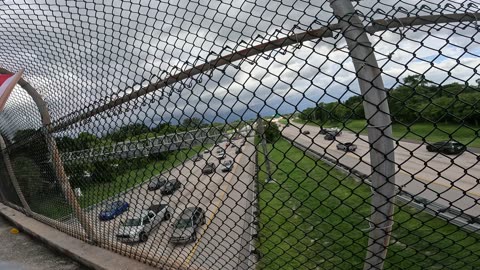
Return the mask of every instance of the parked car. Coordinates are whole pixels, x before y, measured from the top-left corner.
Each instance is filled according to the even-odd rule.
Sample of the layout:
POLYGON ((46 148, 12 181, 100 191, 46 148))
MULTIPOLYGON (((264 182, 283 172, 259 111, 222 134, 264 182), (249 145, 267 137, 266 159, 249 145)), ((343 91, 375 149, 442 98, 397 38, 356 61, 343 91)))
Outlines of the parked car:
POLYGON ((216 157, 220 160, 224 159, 226 156, 226 154, 224 150, 220 151, 222 152, 217 152, 217 153, 216 157))
POLYGON ((205 151, 204 149, 204 154, 206 154, 210 153, 210 150, 206 149, 205 151))
POLYGON ((116 201, 107 205, 99 214, 99 219, 102 221, 106 221, 114 219, 129 209, 129 205, 127 202, 123 201, 116 201))
POLYGON ((161 187, 161 194, 164 195, 172 194, 181 187, 181 182, 176 179, 172 179, 174 180, 168 180, 165 185, 161 187))
POLYGON ((198 229, 201 225, 205 224, 205 213, 203 209, 199 207, 188 207, 181 213, 179 219, 175 222, 173 226, 174 228, 170 242, 174 244, 178 244, 191 242, 195 242, 197 238, 196 234, 198 229))
POLYGON ((203 174, 210 174, 214 172, 215 168, 215 167, 214 163, 210 162, 212 163, 207 163, 203 169, 203 171, 202 169, 203 174))
POLYGON ((221 170, 223 171, 221 172, 230 172, 232 169, 234 164, 233 160, 228 160, 226 161, 222 164, 223 166, 221 170))
POLYGON ((327 135, 327 129, 323 128, 320 128, 319 134, 325 135, 326 133, 327 135))
POLYGON ((327 135, 329 133, 335 136, 340 136, 342 133, 340 129, 336 128, 327 128, 326 131, 327 135))
POLYGON ((223 148, 218 148, 216 151, 217 154, 221 153, 225 151, 223 148))
POLYGON ((459 154, 463 153, 466 149, 465 145, 459 142, 455 141, 440 141, 442 142, 438 142, 427 145, 426 148, 429 152, 440 152, 446 154, 459 154))
POLYGON ((346 142, 348 143, 338 143, 336 147, 339 151, 340 150, 347 152, 355 152, 355 151, 357 148, 358 147, 354 144, 350 142, 346 142))
POLYGON ((203 159, 203 154, 200 153, 196 155, 191 159, 195 162, 199 161, 203 159))
POLYGON ((327 133, 324 137, 325 140, 335 140, 336 136, 331 133, 327 133))
POLYGON ((139 211, 134 214, 133 218, 128 219, 122 223, 116 236, 119 241, 126 242, 146 242, 150 233, 163 221, 170 219, 172 211, 167 204, 159 204, 157 205, 151 205, 148 209, 139 211))
POLYGON ((147 187, 149 191, 153 191, 159 189, 166 184, 167 180, 165 177, 161 176, 157 176, 153 178, 148 185, 148 187, 147 187))
POLYGON ((302 134, 307 135, 311 134, 310 133, 310 131, 306 130, 302 131, 302 134))
POLYGON ((241 147, 238 147, 235 152, 237 154, 241 153, 242 151, 241 147))

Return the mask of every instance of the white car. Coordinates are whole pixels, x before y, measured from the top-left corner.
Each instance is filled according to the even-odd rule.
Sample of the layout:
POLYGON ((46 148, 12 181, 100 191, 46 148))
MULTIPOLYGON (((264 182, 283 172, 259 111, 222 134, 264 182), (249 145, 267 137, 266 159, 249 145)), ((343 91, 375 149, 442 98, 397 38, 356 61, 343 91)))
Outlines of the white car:
POLYGON ((162 221, 170 219, 172 211, 166 204, 161 204, 157 205, 151 205, 148 209, 139 211, 135 213, 133 217, 128 219, 122 223, 116 236, 119 241, 126 242, 146 242, 151 231, 159 225, 162 221))

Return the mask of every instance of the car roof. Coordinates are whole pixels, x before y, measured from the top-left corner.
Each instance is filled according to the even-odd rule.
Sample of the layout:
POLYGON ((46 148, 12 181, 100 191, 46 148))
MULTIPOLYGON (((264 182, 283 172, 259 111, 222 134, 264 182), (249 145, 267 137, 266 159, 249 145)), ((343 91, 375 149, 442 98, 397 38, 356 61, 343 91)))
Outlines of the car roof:
POLYGON ((128 219, 136 219, 144 217, 147 215, 148 215, 148 210, 142 209, 135 209, 133 213, 128 216, 128 219))
POLYGON ((195 212, 196 209, 198 209, 198 207, 189 207, 185 209, 184 209, 181 214, 180 217, 182 219, 187 219, 192 217, 194 212, 195 212))

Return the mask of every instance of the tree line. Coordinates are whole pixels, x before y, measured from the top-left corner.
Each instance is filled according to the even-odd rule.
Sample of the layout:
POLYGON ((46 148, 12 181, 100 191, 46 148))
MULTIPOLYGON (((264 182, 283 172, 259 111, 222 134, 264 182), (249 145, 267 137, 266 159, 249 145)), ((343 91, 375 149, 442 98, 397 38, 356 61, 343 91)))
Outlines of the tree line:
MULTIPOLYGON (((412 75, 404 78, 403 84, 393 89, 388 90, 387 95, 388 101, 393 122, 408 124, 416 122, 453 123, 464 123, 478 126, 480 115, 480 86, 471 86, 467 84, 453 83, 442 85, 438 85, 429 81, 422 75, 412 75)), ((328 121, 339 122, 343 122, 355 119, 365 119, 363 105, 363 98, 359 95, 351 97, 345 101, 337 101, 329 103, 319 103, 316 107, 303 110, 299 115, 299 119, 324 123, 328 121)), ((480 80, 476 80, 478 84, 480 80)))

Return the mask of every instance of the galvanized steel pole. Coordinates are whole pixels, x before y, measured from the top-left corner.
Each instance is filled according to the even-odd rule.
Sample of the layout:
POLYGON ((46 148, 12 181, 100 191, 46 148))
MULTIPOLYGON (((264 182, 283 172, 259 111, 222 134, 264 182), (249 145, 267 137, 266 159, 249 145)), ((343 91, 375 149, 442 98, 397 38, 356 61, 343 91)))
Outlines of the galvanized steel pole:
POLYGON ((372 45, 367 35, 367 31, 355 10, 350 0, 329 0, 335 15, 338 19, 353 62, 363 98, 363 104, 368 126, 368 136, 370 147, 370 155, 372 171, 371 178, 373 194, 371 199, 372 211, 370 221, 370 231, 364 269, 383 269, 389 243, 393 222, 395 190, 395 178, 394 147, 392 136, 391 118, 387 99, 387 95, 372 45))

